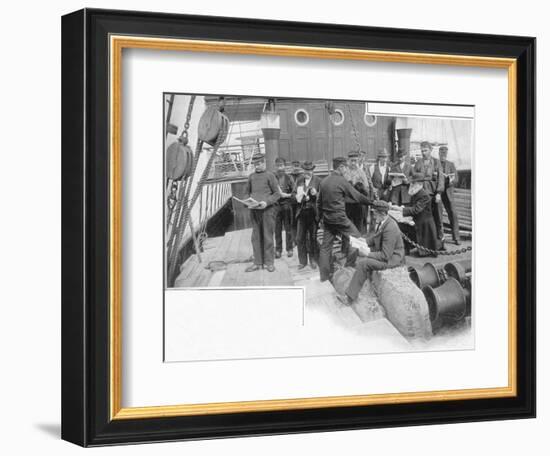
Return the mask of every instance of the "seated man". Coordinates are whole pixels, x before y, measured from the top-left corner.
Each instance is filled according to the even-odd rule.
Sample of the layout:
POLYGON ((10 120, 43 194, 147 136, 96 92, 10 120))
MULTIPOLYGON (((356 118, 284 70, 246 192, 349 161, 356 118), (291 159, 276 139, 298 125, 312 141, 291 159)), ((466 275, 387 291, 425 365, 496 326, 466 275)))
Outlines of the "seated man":
POLYGON ((386 201, 377 200, 373 204, 373 215, 375 219, 376 228, 374 233, 366 239, 371 250, 365 257, 357 260, 356 266, 356 270, 344 295, 337 295, 337 298, 344 304, 349 305, 353 303, 357 298, 365 282, 371 276, 371 271, 382 270, 398 266, 404 264, 404 244, 401 233, 396 221, 388 215, 389 205, 386 201))

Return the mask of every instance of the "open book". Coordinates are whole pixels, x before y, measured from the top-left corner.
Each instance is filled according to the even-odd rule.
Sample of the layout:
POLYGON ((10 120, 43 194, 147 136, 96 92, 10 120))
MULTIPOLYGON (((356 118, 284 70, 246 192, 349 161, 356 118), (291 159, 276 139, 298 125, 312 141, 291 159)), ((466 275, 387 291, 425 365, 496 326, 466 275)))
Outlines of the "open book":
POLYGON ((370 249, 365 239, 352 236, 350 236, 350 245, 352 248, 356 248, 362 253, 366 255, 366 254, 370 253, 370 249))
POLYGON ((242 200, 234 196, 233 195, 233 199, 245 205, 249 208, 254 208, 258 206, 259 204, 259 202, 253 198, 250 197, 244 200, 242 200))

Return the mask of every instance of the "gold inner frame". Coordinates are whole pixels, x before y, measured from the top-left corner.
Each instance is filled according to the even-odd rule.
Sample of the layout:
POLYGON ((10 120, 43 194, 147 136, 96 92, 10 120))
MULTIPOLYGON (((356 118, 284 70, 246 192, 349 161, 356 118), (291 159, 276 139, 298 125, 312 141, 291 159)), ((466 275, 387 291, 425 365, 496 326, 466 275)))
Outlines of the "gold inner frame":
POLYGON ((517 59, 461 55, 452 55, 296 46, 175 39, 111 35, 110 41, 110 273, 110 419, 131 419, 264 411, 303 409, 382 404, 511 397, 517 395, 517 341, 516 337, 517 295, 516 271, 517 265, 517 197, 516 192, 517 170, 516 156, 517 84, 517 59), (122 81, 121 76, 122 52, 125 48, 218 53, 245 54, 310 58, 356 60, 498 68, 508 69, 508 181, 509 185, 508 204, 508 281, 508 386, 504 387, 380 394, 214 403, 188 404, 165 406, 131 407, 123 408, 121 403, 122 383, 122 281, 122 260, 121 251, 122 217, 121 198, 122 194, 121 165, 122 150, 121 139, 121 105, 122 81))

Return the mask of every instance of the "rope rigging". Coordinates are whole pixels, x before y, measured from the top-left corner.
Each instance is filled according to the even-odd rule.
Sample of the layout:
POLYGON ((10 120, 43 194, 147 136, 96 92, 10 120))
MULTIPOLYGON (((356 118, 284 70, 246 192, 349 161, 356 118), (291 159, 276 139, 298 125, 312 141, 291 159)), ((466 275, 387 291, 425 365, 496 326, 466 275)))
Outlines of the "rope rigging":
MULTIPOLYGON (((188 222, 196 252, 200 262, 201 241, 205 238, 203 233, 199 233, 199 237, 197 238, 193 221, 191 217, 191 211, 202 192, 203 186, 209 175, 212 165, 220 147, 227 137, 229 128, 227 117, 214 108, 208 108, 203 115, 199 123, 199 133, 195 153, 192 159, 192 165, 189 173, 180 185, 174 210, 174 218, 172 228, 167 246, 168 250, 167 254, 168 276, 169 282, 174 279, 181 242, 188 222), (205 143, 210 144, 213 148, 203 171, 194 191, 191 196, 194 177, 205 143), (215 137, 211 138, 214 127, 216 128, 215 137), (214 126, 217 121, 218 125, 214 126)), ((180 138, 181 142, 187 142, 193 104, 195 96, 193 96, 190 102, 184 130, 180 138)))

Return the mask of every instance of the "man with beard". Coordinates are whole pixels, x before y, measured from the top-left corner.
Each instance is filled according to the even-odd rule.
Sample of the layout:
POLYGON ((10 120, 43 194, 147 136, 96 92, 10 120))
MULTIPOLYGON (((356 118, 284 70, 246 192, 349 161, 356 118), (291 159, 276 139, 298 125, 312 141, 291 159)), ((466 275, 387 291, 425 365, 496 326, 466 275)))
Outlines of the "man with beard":
POLYGON ((308 256, 311 269, 316 269, 319 258, 319 250, 317 240, 317 235, 318 217, 316 204, 321 179, 313 174, 314 166, 311 161, 305 161, 302 166, 303 170, 303 174, 299 176, 295 184, 294 196, 297 203, 297 211, 295 215, 297 222, 297 234, 296 241, 297 245, 299 262, 298 269, 302 269, 308 265, 308 256))
POLYGON ((266 170, 264 154, 255 154, 252 159, 255 169, 253 173, 249 175, 246 190, 246 197, 250 197, 256 200, 259 204, 250 209, 250 213, 252 224, 252 236, 251 240, 253 248, 254 264, 245 269, 246 272, 252 272, 261 269, 264 265, 269 272, 275 271, 274 260, 274 253, 273 236, 275 224, 276 209, 275 205, 280 196, 278 183, 276 177, 270 172, 266 170))
POLYGON ((282 241, 282 231, 285 230, 285 245, 288 257, 292 257, 293 253, 293 247, 292 224, 293 216, 291 200, 294 184, 292 177, 286 174, 285 165, 285 160, 281 158, 275 159, 276 171, 276 176, 279 187, 280 199, 278 200, 275 227, 275 258, 280 258, 283 250, 282 241))
POLYGON ((444 181, 440 161, 436 158, 432 157, 432 147, 429 142, 425 141, 420 144, 422 156, 414 165, 413 172, 423 175, 423 187, 426 192, 431 198, 431 209, 437 232, 438 248, 442 246, 443 235, 442 226, 439 216, 440 212, 438 207, 441 203, 441 194, 444 189, 444 181))
MULTIPOLYGON (((425 180, 423 173, 412 173, 411 182, 409 189, 409 194, 411 197, 410 206, 392 206, 393 209, 402 211, 403 216, 412 216, 415 224, 416 238, 416 242, 423 247, 433 250, 437 250, 439 246, 436 229, 432 212, 432 198, 424 188, 425 180)), ((418 256, 422 257, 427 256, 437 256, 437 254, 433 254, 422 249, 418 249, 418 256)))
MULTIPOLYGON (((346 214, 345 207, 345 200, 354 201, 361 204, 368 205, 372 201, 367 197, 360 193, 348 182, 344 176, 347 172, 347 160, 343 157, 337 157, 333 159, 333 170, 331 174, 321 181, 319 194, 317 200, 317 207, 320 219, 323 224, 323 239, 319 258, 320 276, 321 281, 325 281, 330 279, 332 266, 331 262, 332 258, 332 249, 334 240, 337 235, 344 237, 354 236, 359 238, 361 235, 357 228, 349 219, 346 214)), ((349 252, 348 257, 352 256, 354 252, 349 252)))

